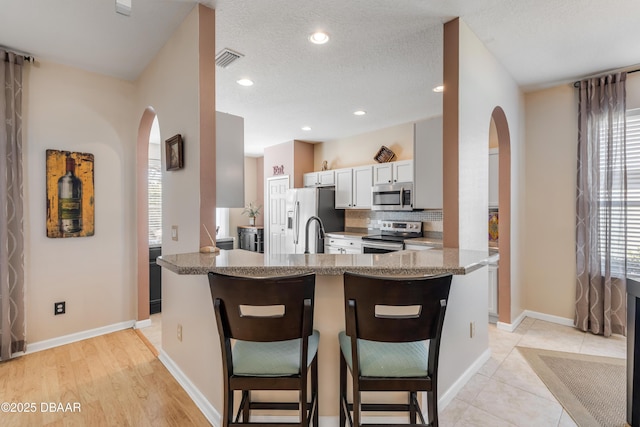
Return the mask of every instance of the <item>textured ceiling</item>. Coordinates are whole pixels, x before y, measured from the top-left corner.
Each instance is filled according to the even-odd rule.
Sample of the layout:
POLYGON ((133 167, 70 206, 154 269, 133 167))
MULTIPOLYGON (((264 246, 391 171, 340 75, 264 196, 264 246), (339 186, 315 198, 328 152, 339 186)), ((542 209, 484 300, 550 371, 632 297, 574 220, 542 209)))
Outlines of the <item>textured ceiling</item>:
MULTIPOLYGON (((217 9, 216 41, 218 50, 227 47, 246 55, 226 69, 217 69, 217 110, 245 117, 245 153, 258 156, 266 146, 295 139, 325 141, 340 138, 440 114, 442 96, 430 90, 442 81, 442 24, 459 15, 504 66, 525 91, 569 81, 598 72, 640 63, 640 46, 634 32, 640 13, 640 2, 631 0, 607 0, 605 9, 601 1, 585 0, 322 0, 218 0, 202 2, 217 9), (317 46, 307 42, 308 35, 321 28, 331 35, 329 44, 317 46), (248 89, 234 83, 241 77, 251 78, 256 84, 248 89), (359 108, 369 113, 359 118, 351 114, 359 108), (301 126, 310 126, 312 131, 302 131, 301 126)), ((132 14, 129 18, 115 14, 114 0, 1 0, 0 45, 28 52, 40 58, 134 81, 195 4, 195 0, 133 0, 132 14)))

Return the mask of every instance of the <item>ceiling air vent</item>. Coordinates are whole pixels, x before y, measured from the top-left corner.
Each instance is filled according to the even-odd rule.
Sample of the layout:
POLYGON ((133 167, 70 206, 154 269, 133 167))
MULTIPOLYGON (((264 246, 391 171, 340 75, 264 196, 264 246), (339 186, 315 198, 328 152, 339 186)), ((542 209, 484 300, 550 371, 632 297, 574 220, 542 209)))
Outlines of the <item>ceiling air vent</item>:
POLYGON ((216 55, 215 60, 216 65, 222 68, 226 68, 238 59, 239 59, 245 55, 239 53, 227 48, 225 48, 216 55))

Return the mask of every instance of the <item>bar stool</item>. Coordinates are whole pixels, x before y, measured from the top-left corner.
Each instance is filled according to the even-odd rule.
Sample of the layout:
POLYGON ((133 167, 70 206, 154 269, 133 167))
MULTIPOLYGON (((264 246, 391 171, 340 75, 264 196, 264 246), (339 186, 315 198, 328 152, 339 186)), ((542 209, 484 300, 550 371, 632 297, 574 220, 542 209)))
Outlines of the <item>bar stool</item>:
POLYGON ((451 274, 416 278, 390 277, 376 277, 346 272, 344 276, 344 291, 346 322, 346 331, 339 333, 340 353, 340 426, 344 427, 347 419, 350 426, 361 426, 361 411, 408 411, 410 425, 423 425, 438 426, 437 392, 438 360, 442 329, 452 278, 451 274), (377 403, 361 404, 361 393, 372 391, 408 391, 408 404, 377 403), (429 425, 425 423, 417 398, 418 391, 426 391, 429 425), (353 380, 353 403, 347 403, 347 366, 351 372, 353 380), (416 424, 418 416, 422 424, 416 424))
POLYGON ((287 425, 309 426, 312 420, 314 426, 318 426, 318 378, 317 355, 319 332, 313 329, 315 274, 309 274, 280 277, 252 278, 231 276, 218 273, 208 273, 209 282, 221 345, 224 376, 224 410, 222 426, 243 424, 282 426, 287 425), (250 414, 253 409, 299 410, 299 423, 250 423, 250 414), (251 400, 251 390, 298 390, 300 399, 296 402, 256 402, 251 400), (241 400, 235 419, 233 419, 234 391, 241 391, 241 400), (308 374, 311 370, 311 395, 308 403, 308 374))

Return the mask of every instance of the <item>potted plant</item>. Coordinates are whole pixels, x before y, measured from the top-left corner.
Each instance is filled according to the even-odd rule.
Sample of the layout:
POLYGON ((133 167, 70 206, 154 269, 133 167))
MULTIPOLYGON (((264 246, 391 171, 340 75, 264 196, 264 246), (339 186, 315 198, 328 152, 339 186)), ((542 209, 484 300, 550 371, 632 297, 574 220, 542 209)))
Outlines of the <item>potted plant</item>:
POLYGON ((249 223, 251 226, 255 225, 255 219, 259 214, 260 216, 260 210, 263 206, 261 205, 257 207, 256 208, 252 201, 248 206, 244 208, 242 214, 246 213, 249 217, 249 223))

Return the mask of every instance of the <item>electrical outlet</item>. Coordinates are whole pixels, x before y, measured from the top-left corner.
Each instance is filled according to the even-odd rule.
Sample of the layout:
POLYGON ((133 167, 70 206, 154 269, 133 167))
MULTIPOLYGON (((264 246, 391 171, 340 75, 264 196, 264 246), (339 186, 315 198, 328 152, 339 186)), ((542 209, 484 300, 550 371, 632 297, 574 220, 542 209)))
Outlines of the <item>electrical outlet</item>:
POLYGON ((54 315, 56 315, 65 314, 66 310, 66 302, 64 301, 60 302, 58 302, 54 303, 54 315))
POLYGON ((171 236, 172 240, 177 241, 178 241, 178 226, 176 225, 172 225, 171 228, 171 236))
POLYGON ((182 342, 182 326, 183 325, 179 324, 177 326, 177 337, 178 341, 182 342))
POLYGON ((471 322, 470 323, 470 338, 474 338, 476 330, 476 326, 475 321, 471 322))

